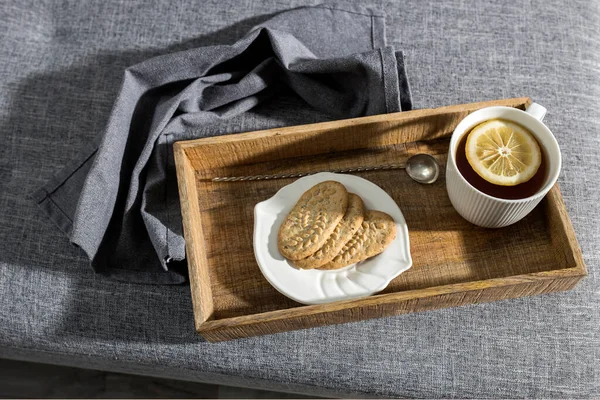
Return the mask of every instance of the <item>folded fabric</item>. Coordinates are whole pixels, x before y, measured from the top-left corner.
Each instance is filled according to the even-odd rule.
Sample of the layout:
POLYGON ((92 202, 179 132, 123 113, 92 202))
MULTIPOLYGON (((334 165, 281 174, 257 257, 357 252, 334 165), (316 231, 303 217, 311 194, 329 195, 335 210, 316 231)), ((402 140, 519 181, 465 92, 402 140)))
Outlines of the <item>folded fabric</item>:
POLYGON ((123 280, 144 283, 181 283, 185 281, 185 250, 172 150, 172 143, 178 140, 261 129, 331 118, 338 119, 393 112, 411 109, 411 100, 402 53, 384 45, 384 16, 369 9, 345 7, 333 4, 294 9, 279 14, 255 28, 233 45, 205 47, 157 57, 128 68, 105 130, 89 150, 34 194, 36 202, 70 238, 71 242, 86 252, 95 271, 123 280))

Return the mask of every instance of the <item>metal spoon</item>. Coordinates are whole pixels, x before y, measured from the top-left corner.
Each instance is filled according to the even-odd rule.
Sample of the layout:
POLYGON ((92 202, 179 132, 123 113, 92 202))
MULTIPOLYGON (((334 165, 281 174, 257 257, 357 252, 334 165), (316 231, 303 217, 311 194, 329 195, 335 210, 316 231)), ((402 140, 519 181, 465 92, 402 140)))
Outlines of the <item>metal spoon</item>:
POLYGON ((439 178, 439 166, 435 158, 428 154, 417 154, 409 158, 406 163, 406 172, 414 181, 424 184, 432 184, 439 178))
MULTIPOLYGON (((406 169, 407 174, 415 181, 424 184, 430 184, 435 182, 439 176, 439 166, 435 158, 427 154, 417 154, 409 157, 405 164, 392 164, 376 166, 369 166, 323 171, 320 172, 345 173, 366 172, 373 171, 403 169, 406 169)), ((220 177, 208 178, 214 182, 232 182, 249 181, 296 178, 314 174, 319 172, 302 172, 298 173, 287 173, 267 175, 240 176, 220 177)))

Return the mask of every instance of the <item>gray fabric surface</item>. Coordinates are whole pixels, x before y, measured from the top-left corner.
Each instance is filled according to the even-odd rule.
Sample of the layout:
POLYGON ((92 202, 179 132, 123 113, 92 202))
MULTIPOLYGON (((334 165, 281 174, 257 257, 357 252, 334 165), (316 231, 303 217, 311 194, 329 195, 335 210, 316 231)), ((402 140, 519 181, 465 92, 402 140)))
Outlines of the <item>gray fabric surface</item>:
POLYGON ((383 16, 368 9, 332 3, 323 6, 298 8, 283 12, 253 28, 244 38, 233 44, 201 47, 156 57, 126 69, 122 84, 105 130, 93 143, 99 142, 99 147, 91 146, 33 195, 36 202, 69 237, 71 242, 84 249, 96 271, 117 279, 139 283, 185 283, 185 247, 172 147, 175 141, 236 132, 240 129, 223 130, 220 125, 230 128, 236 118, 245 121, 243 130, 258 130, 300 120, 286 118, 300 107, 317 111, 334 118, 347 118, 410 110, 410 95, 401 52, 385 46, 383 16), (261 118, 249 119, 245 113, 264 103, 279 104, 261 118), (296 102, 284 101, 291 96, 296 102))
MULTIPOLYGON (((294 1, 287 3, 272 0, 261 2, 210 1, 197 5, 159 1, 152 7, 130 2, 4 3, 0 14, 2 42, 0 49, 0 116, 2 120, 0 156, 0 356, 32 359, 163 376, 328 394, 337 393, 421 397, 600 397, 600 275, 599 183, 600 13, 598 3, 583 1, 521 2, 438 1, 374 3, 386 11, 386 43, 404 51, 415 109, 527 94, 549 109, 545 121, 556 135, 563 152, 564 166, 559 181, 590 275, 574 290, 569 292, 409 315, 214 344, 205 343, 194 335, 189 290, 186 286, 153 286, 114 282, 91 272, 83 252, 71 246, 27 196, 82 152, 105 126, 125 68, 159 54, 208 45, 232 43, 275 11, 319 1, 294 1)), ((297 120, 320 120, 328 117, 299 109, 297 120)), ((243 119, 222 128, 243 131, 248 122, 243 119)), ((250 121, 270 112, 265 104, 264 112, 248 116, 250 121)))

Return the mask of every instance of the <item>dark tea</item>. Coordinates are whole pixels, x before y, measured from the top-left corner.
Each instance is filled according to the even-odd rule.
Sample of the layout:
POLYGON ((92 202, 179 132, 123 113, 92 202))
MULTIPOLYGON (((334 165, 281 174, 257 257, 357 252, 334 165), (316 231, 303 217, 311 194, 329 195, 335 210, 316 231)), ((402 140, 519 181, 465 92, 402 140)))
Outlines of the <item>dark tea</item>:
POLYGON ((456 149, 456 164, 460 173, 473 187, 486 194, 497 198, 508 199, 521 199, 529 197, 537 193, 542 187, 547 177, 547 164, 545 152, 540 144, 541 154, 541 164, 535 175, 529 181, 513 186, 503 186, 494 184, 487 181, 474 171, 466 157, 466 142, 470 131, 463 135, 456 149))

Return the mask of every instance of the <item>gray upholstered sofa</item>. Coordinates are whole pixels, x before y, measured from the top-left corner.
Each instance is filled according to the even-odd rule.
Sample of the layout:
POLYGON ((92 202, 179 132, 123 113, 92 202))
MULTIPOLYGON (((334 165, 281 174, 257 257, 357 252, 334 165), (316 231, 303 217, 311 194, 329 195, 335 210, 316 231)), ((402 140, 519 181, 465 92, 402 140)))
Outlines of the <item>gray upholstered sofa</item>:
POLYGON ((192 47, 232 42, 276 11, 320 1, 159 1, 147 3, 119 1, 5 2, 0 6, 0 112, 2 117, 0 156, 0 357, 11 358, 184 379, 332 396, 457 397, 600 397, 600 227, 598 223, 600 188, 600 10, 596 2, 580 1, 487 2, 473 1, 372 2, 386 11, 387 42, 404 51, 415 109, 498 98, 529 96, 549 109, 545 122, 554 130, 563 152, 564 166, 559 181, 590 275, 571 292, 368 321, 215 344, 206 343, 194 334, 191 300, 188 286, 145 286, 115 282, 94 274, 83 255, 40 212, 28 195, 86 147, 101 130, 109 113, 125 67, 156 55, 192 47))

